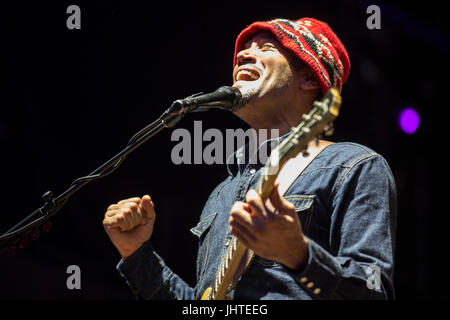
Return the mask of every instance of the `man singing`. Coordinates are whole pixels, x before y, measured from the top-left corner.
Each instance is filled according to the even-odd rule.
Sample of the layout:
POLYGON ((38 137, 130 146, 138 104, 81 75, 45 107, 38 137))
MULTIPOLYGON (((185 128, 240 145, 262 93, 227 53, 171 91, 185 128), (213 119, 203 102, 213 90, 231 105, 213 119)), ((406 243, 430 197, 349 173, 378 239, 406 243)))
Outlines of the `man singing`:
MULTIPOLYGON (((229 294, 232 299, 388 299, 394 297, 393 274, 394 243, 397 210, 395 182, 387 162, 370 148, 354 143, 333 143, 321 140, 318 146, 322 149, 284 194, 280 194, 277 182, 268 202, 264 202, 255 190, 263 165, 240 158, 237 151, 227 164, 229 176, 215 188, 204 207, 197 226, 190 230, 199 238, 197 262, 197 284, 193 289, 170 269, 152 248, 151 239, 156 216, 153 203, 149 195, 123 200, 108 207, 103 223, 106 232, 122 256, 117 268, 139 299, 199 299, 207 288, 213 285, 219 265, 233 235, 255 254, 253 260, 235 284, 229 294)), ((282 141, 313 107, 313 102, 319 99, 331 88, 341 89, 349 74, 350 62, 345 47, 327 24, 312 18, 303 18, 296 21, 281 19, 251 24, 238 35, 235 47, 233 85, 243 93, 246 103, 236 108, 233 113, 255 129, 279 129, 280 137, 271 140, 282 141)), ((270 141, 258 141, 260 146, 270 141)), ((248 145, 239 151, 246 153, 248 145)))

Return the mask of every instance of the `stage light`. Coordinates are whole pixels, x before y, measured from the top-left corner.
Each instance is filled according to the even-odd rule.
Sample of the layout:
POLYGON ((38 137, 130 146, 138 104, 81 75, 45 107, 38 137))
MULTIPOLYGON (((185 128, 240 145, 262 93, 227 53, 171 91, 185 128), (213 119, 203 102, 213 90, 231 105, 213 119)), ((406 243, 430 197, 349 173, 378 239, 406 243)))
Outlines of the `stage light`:
POLYGON ((398 118, 398 122, 400 127, 405 133, 409 134, 413 134, 417 129, 420 123, 420 117, 417 111, 411 108, 404 108, 400 113, 398 118))

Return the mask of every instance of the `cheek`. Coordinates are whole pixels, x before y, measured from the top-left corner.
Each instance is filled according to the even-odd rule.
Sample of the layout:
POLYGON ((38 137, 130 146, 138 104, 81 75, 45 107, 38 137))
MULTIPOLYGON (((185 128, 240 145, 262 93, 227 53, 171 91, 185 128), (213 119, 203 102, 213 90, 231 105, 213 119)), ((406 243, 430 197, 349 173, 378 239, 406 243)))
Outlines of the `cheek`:
POLYGON ((267 55, 264 60, 265 67, 268 72, 268 78, 273 79, 277 82, 285 83, 293 79, 294 77, 293 73, 288 61, 284 56, 279 54, 275 55, 267 55))
POLYGON ((267 81, 272 84, 272 86, 279 88, 293 83, 295 79, 294 75, 292 71, 288 65, 278 65, 277 67, 273 69, 268 73, 267 77, 267 81))

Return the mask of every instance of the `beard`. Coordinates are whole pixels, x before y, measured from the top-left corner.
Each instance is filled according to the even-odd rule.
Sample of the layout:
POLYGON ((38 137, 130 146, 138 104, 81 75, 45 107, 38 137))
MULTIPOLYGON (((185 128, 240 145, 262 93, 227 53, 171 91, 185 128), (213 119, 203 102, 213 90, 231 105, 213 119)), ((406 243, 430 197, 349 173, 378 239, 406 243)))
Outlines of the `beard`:
POLYGON ((230 111, 234 112, 243 108, 249 103, 250 103, 252 99, 258 96, 258 88, 238 88, 241 92, 241 99, 239 103, 233 106, 232 110, 230 111))
POLYGON ((243 108, 250 103, 254 102, 254 100, 260 97, 262 89, 261 87, 263 82, 263 76, 259 79, 254 81, 238 81, 232 86, 240 90, 242 96, 240 102, 241 103, 236 104, 231 111, 233 112, 243 108))

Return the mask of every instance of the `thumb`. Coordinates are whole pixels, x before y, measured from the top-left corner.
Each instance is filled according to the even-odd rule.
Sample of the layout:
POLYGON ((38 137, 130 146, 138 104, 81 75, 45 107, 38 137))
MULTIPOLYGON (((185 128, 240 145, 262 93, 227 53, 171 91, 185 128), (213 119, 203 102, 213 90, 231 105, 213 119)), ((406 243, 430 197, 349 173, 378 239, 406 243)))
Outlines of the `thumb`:
POLYGON ((154 208, 154 204, 150 196, 149 195, 145 195, 142 197, 141 206, 141 207, 145 213, 146 218, 151 219, 153 219, 155 216, 154 208))
POLYGON ((280 195, 278 188, 280 183, 276 182, 269 198, 271 203, 278 212, 282 214, 291 214, 294 210, 295 212, 295 206, 290 202, 280 195))

